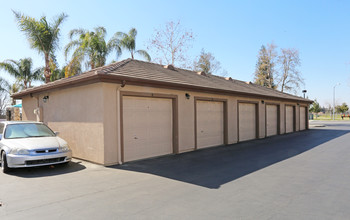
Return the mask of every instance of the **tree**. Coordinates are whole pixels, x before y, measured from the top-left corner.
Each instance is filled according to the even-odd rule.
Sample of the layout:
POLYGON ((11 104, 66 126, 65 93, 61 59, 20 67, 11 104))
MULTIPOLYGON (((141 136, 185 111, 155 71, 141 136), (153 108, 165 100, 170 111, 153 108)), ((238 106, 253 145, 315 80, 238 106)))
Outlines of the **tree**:
POLYGON ((256 66, 254 81, 255 84, 270 88, 276 89, 277 87, 275 83, 274 82, 275 64, 275 60, 277 56, 277 54, 275 50, 277 46, 272 43, 271 44, 267 44, 266 48, 263 44, 259 52, 258 59, 256 66))
POLYGON ((112 39, 106 43, 105 39, 107 32, 104 27, 97 27, 90 31, 83 29, 74 29, 70 31, 69 35, 70 41, 65 47, 65 56, 67 60, 69 52, 74 49, 71 60, 67 65, 65 69, 66 71, 66 75, 69 76, 81 73, 82 71, 81 65, 84 60, 86 60, 86 67, 92 69, 103 66, 105 65, 107 57, 112 51, 116 51, 117 57, 121 54, 121 49, 119 43, 116 39, 112 39), (77 37, 77 39, 73 38, 77 37))
POLYGON ((155 30, 155 33, 151 40, 150 40, 148 48, 155 51, 158 57, 154 61, 162 65, 165 64, 170 64, 174 66, 187 67, 187 60, 186 53, 191 46, 192 48, 192 43, 194 39, 193 33, 182 28, 180 22, 175 22, 171 21, 167 23, 166 22, 165 26, 155 30))
MULTIPOLYGON (((16 93, 20 91, 21 91, 21 86, 17 83, 15 83, 11 85, 9 84, 7 84, 7 91, 10 96, 12 96, 12 94, 16 93)), ((16 100, 12 98, 11 99, 11 105, 15 105, 16 104, 16 100)))
POLYGON ((54 54, 58 46, 59 39, 60 27, 63 22, 67 17, 67 15, 63 13, 56 17, 52 23, 48 23, 46 16, 42 16, 39 20, 22 14, 18 12, 13 11, 18 24, 20 31, 24 32, 30 44, 30 46, 44 56, 45 64, 44 74, 46 83, 50 82, 51 71, 50 66, 50 58, 54 58, 54 54))
POLYGON ((2 116, 6 115, 6 108, 8 104, 8 97, 7 93, 0 93, 0 116, 2 116))
POLYGON ((51 82, 65 77, 65 68, 64 66, 61 70, 58 66, 56 59, 51 58, 50 61, 50 68, 52 75, 51 73, 50 80, 51 82))
POLYGON ((134 59, 134 55, 137 54, 141 56, 150 62, 151 60, 151 58, 149 54, 144 50, 136 50, 136 41, 137 31, 135 28, 131 28, 128 34, 121 32, 117 32, 114 36, 112 40, 113 42, 117 42, 115 43, 121 47, 119 48, 125 49, 129 51, 131 55, 131 58, 134 59))
POLYGON ((342 103, 342 105, 339 105, 335 107, 336 112, 338 113, 342 113, 343 114, 349 110, 349 108, 347 104, 346 103, 342 103))
POLYGON ((0 69, 3 69, 16 78, 16 79, 24 89, 26 89, 31 86, 32 81, 41 79, 40 78, 41 74, 43 70, 42 68, 37 68, 33 70, 32 58, 25 58, 23 59, 18 60, 20 61, 11 60, 7 60, 3 62, 0 63, 0 69))
MULTIPOLYGON (((199 57, 195 62, 194 60, 193 69, 195 71, 200 72, 202 71, 208 74, 216 74, 221 70, 221 66, 220 62, 216 60, 213 54, 209 52, 205 52, 205 51, 206 50, 202 49, 199 57)), ((221 75, 223 75, 222 72, 221 75)))
POLYGON ((7 92, 9 91, 9 85, 8 81, 1 77, 0 78, 0 93, 7 92))
POLYGON ((6 106, 8 105, 8 94, 10 90, 9 88, 10 88, 8 81, 3 78, 0 77, 0 114, 1 116, 5 115, 6 106))
POLYGON ((288 91, 292 91, 296 94, 301 85, 304 84, 300 71, 298 69, 299 65, 300 67, 299 51, 296 49, 281 49, 281 53, 278 57, 278 62, 280 66, 279 81, 279 85, 281 89, 281 92, 288 91))
POLYGON ((321 110, 321 108, 318 102, 317 103, 317 99, 316 98, 310 107, 309 112, 314 113, 316 113, 316 117, 318 117, 318 114, 321 110))

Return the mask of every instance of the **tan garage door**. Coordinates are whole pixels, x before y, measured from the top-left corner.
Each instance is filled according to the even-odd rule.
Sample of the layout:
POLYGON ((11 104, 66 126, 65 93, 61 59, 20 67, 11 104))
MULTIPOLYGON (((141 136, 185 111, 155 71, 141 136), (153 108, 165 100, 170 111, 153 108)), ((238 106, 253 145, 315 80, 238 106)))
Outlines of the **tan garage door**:
POLYGON ((294 131, 294 111, 293 106, 286 106, 286 133, 289 133, 294 131))
POLYGON ((197 148, 203 148, 213 146, 224 145, 224 106, 223 102, 205 101, 197 101, 196 105, 197 113, 197 148))
POLYGON ((173 115, 172 106, 172 99, 136 97, 131 97, 125 96, 123 99, 123 142, 124 162, 129 161, 146 158, 174 153, 173 152, 173 123, 172 119, 173 115))
POLYGON ((239 103, 239 122, 238 120, 239 126, 239 141, 243 141, 247 140, 256 139, 257 135, 256 130, 257 123, 256 122, 256 104, 246 103, 239 103))
POLYGON ((300 107, 300 130, 305 130, 306 128, 306 108, 304 107, 300 107))
POLYGON ((278 106, 276 105, 266 105, 266 136, 270 136, 277 135, 278 133, 278 106))

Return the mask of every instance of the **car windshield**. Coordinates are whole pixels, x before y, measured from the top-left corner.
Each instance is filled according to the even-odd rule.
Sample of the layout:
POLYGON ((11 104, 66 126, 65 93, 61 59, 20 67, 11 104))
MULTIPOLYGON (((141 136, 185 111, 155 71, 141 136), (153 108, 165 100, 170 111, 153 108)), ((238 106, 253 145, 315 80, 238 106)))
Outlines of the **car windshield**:
POLYGON ((51 129, 49 129, 46 125, 42 124, 30 123, 25 123, 21 124, 10 124, 6 126, 4 137, 8 139, 24 138, 37 137, 51 137, 55 136, 51 129))

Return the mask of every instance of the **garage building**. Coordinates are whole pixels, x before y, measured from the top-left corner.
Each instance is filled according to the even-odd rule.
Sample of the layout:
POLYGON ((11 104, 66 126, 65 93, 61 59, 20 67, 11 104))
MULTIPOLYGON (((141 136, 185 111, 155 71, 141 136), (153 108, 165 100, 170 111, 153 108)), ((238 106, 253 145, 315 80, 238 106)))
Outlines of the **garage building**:
POLYGON ((23 120, 36 120, 41 121, 48 125, 54 130, 60 132, 60 136, 68 142, 73 152, 74 157, 105 165, 119 164, 130 161, 170 154, 175 154, 210 147, 230 144, 308 129, 307 110, 312 101, 307 99, 237 80, 176 68, 170 65, 166 66, 131 59, 127 59, 110 65, 94 69, 77 76, 58 80, 47 84, 24 90, 12 96, 17 99, 22 99, 22 114, 23 120))

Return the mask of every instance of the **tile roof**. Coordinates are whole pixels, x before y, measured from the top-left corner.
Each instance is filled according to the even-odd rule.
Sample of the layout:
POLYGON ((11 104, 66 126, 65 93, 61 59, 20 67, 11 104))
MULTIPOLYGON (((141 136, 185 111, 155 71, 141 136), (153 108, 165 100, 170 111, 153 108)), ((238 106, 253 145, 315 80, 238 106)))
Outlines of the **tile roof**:
POLYGON ((122 80, 126 80, 127 85, 129 81, 135 82, 142 81, 146 81, 149 83, 153 83, 197 89, 220 92, 227 93, 233 93, 264 97, 269 97, 307 102, 313 102, 310 100, 306 99, 286 93, 283 93, 276 90, 229 78, 206 74, 201 74, 193 71, 177 68, 174 70, 170 69, 158 64, 136 60, 128 59, 105 66, 97 68, 86 72, 80 75, 62 79, 36 87, 22 91, 13 95, 14 98, 20 98, 31 93, 46 91, 54 88, 58 88, 95 79, 100 78, 101 79, 107 75, 109 79, 122 80))

